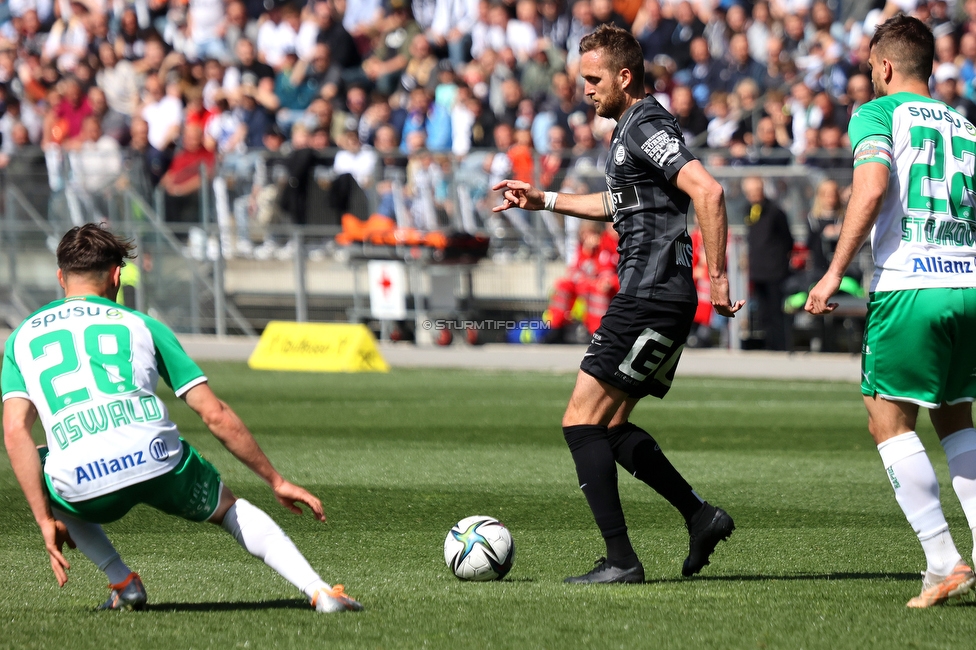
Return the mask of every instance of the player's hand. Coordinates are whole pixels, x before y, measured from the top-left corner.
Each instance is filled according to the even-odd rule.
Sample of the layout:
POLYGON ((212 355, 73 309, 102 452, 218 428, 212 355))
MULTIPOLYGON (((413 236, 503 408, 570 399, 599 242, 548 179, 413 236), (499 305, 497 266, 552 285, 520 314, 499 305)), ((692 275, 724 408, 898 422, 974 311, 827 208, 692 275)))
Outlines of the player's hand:
POLYGON ((63 547, 66 543, 70 549, 75 549, 76 545, 71 537, 66 525, 62 522, 56 520, 55 524, 56 530, 56 535, 55 540, 59 551, 63 552, 63 547))
POLYGON ((714 278, 710 280, 710 293, 712 306, 719 315, 730 318, 734 318, 736 313, 744 306, 745 302, 743 299, 732 304, 729 294, 729 287, 727 277, 723 276, 719 278, 714 278))
POLYGON ((302 503, 308 506, 318 520, 322 522, 326 522, 326 517, 320 500, 303 488, 287 481, 282 481, 277 487, 273 488, 274 494, 277 500, 285 507, 296 514, 302 514, 302 510, 298 507, 297 503, 302 503))
POLYGON ((68 581, 67 571, 71 566, 61 552, 62 544, 70 538, 67 534, 67 530, 61 522, 58 522, 52 518, 44 521, 39 524, 49 557, 52 569, 58 582, 59 586, 63 587, 68 581), (63 535, 59 537, 58 527, 60 526, 63 530, 63 535))
POLYGON ((530 210, 540 210, 544 208, 544 192, 534 188, 529 184, 522 181, 512 180, 504 180, 492 187, 493 191, 504 191, 504 198, 501 204, 492 208, 492 212, 500 212, 515 207, 530 210))
POLYGON ((810 292, 805 306, 805 310, 810 313, 816 315, 828 314, 834 311, 839 304, 828 302, 832 296, 836 294, 840 286, 841 278, 828 272, 817 284, 810 292))

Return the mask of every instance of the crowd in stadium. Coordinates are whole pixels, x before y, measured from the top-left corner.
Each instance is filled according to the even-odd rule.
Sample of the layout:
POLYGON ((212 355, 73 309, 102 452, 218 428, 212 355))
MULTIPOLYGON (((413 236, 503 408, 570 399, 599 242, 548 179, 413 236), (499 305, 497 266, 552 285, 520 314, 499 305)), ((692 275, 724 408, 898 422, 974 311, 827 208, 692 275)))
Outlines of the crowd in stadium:
MULTIPOLYGON (((854 110, 873 95, 866 55, 874 26, 896 11, 910 12, 931 26, 936 36, 935 94, 972 118, 976 109, 970 98, 976 73, 976 1, 850 0, 841 3, 803 0, 463 0, 10 0, 0 6, 0 167, 10 166, 20 150, 41 147, 52 190, 57 191, 66 159, 76 185, 93 192, 111 182, 134 156, 144 163, 147 188, 161 186, 173 198, 199 190, 199 168, 234 158, 230 175, 253 177, 256 168, 234 155, 265 149, 276 151, 342 149, 334 165, 365 187, 383 179, 372 170, 410 160, 415 174, 436 181, 442 168, 461 165, 471 150, 498 149, 479 164, 490 178, 535 178, 547 189, 559 189, 568 166, 580 158, 600 168, 600 148, 614 124, 597 116, 583 95, 578 70, 578 40, 605 22, 631 29, 645 50, 647 90, 676 115, 690 145, 711 149, 710 164, 770 164, 849 165, 845 126, 854 110)), ((291 208, 294 221, 304 222, 304 200, 291 208)), ((390 193, 379 192, 387 213, 393 210, 390 193)))

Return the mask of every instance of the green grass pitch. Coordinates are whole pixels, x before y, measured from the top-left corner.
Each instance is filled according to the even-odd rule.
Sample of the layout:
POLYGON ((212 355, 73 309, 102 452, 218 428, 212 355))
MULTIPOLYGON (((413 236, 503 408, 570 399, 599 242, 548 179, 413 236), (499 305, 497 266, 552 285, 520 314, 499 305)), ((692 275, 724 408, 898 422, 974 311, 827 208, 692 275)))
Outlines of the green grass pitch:
MULTIPOLYGON (((858 390, 851 384, 679 378, 666 401, 646 400, 633 419, 652 433, 701 495, 731 512, 738 527, 698 578, 679 578, 688 538, 679 515, 649 488, 622 473, 621 492, 633 541, 646 569, 647 585, 566 586, 562 578, 588 570, 603 550, 560 433, 559 420, 575 378, 562 374, 399 369, 387 375, 325 375, 253 372, 241 364, 204 364, 214 389, 244 417, 281 473, 322 497, 329 523, 293 516, 274 502, 268 489, 216 443, 186 406, 168 394, 171 412, 186 437, 217 465, 231 489, 272 513, 327 581, 340 582, 367 607, 363 614, 316 615, 293 589, 215 526, 187 523, 141 507, 106 529, 124 557, 144 578, 152 605, 143 613, 97 613, 90 610, 107 596, 104 577, 76 551, 69 552, 70 582, 58 590, 24 499, 9 469, 0 471, 0 501, 3 517, 0 551, 0 646, 16 648, 459 648, 972 648, 976 610, 971 599, 928 611, 909 611, 903 604, 918 592, 925 558, 894 499, 869 436, 858 390), (473 513, 495 516, 511 528, 517 548, 514 568, 502 583, 463 583, 453 577, 441 558, 444 535, 457 520, 473 513)), ((920 429, 942 483, 947 515, 964 558, 970 555, 972 538, 947 479, 944 456, 927 421, 920 429)))

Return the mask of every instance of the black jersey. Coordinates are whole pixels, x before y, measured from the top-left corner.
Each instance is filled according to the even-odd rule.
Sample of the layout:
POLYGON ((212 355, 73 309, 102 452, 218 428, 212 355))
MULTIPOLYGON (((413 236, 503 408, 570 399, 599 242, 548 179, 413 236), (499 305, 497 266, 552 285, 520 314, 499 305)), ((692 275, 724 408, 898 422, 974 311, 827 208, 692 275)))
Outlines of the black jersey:
POLYGON ((697 158, 686 148, 678 122, 650 95, 624 112, 614 131, 605 170, 607 183, 614 206, 613 225, 619 236, 618 250, 619 254, 618 273, 621 293, 641 298, 696 303, 697 295, 692 274, 692 243, 686 227, 690 198, 670 182, 681 168, 697 158))

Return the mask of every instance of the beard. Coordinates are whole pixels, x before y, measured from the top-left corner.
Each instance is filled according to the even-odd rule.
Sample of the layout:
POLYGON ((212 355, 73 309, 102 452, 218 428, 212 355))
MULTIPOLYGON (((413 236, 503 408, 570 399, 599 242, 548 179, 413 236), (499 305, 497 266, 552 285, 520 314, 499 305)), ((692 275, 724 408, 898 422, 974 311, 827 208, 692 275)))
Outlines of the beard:
POLYGON ((614 85, 603 100, 600 103, 596 110, 597 115, 605 118, 618 119, 623 112, 626 105, 626 95, 621 88, 614 85))

